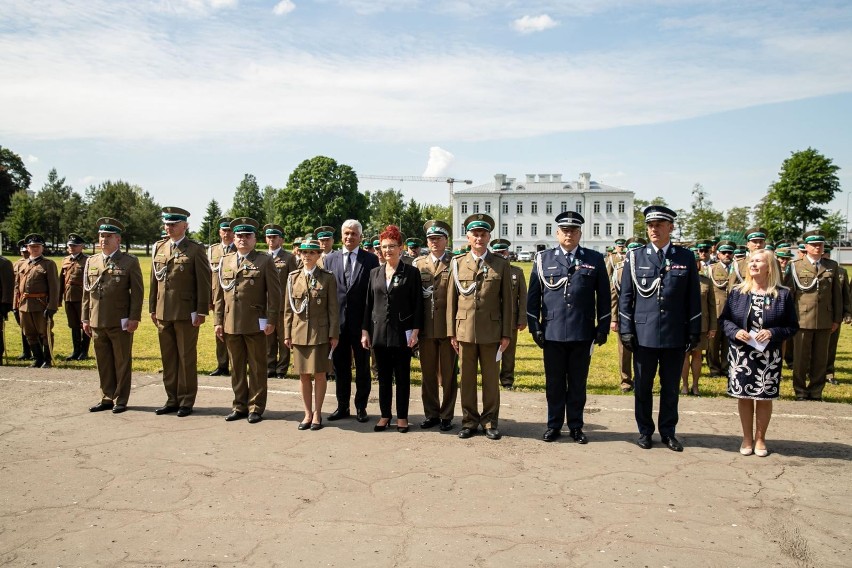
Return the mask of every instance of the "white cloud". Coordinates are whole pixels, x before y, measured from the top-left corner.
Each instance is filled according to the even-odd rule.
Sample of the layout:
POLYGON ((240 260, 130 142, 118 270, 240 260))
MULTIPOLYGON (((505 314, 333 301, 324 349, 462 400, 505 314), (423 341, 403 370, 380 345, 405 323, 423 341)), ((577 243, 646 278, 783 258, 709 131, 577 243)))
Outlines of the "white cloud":
POLYGON ((204 14, 219 10, 238 7, 239 0, 160 0, 152 6, 155 10, 168 13, 181 14, 204 14))
POLYGON ((450 175, 450 169, 455 159, 454 155, 448 151, 434 145, 430 149, 428 162, 422 177, 438 177, 450 175))
POLYGON ((274 7, 272 12, 276 15, 286 15, 295 10, 296 6, 291 0, 280 0, 274 7))
POLYGON ((39 160, 39 158, 38 157, 31 154, 27 156, 27 162, 33 164, 38 162, 39 160))
POLYGON ((538 32, 556 27, 559 23, 546 14, 543 14, 538 16, 530 16, 526 15, 513 21, 512 25, 515 30, 523 34, 538 32))

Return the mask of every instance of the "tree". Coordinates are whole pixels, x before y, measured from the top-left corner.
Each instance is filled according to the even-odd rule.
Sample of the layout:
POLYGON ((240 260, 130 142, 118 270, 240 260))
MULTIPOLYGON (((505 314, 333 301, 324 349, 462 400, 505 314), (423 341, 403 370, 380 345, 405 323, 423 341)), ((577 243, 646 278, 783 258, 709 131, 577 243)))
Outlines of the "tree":
POLYGON ((264 205, 255 176, 251 174, 245 174, 243 179, 238 186, 235 192, 232 205, 228 216, 235 217, 249 217, 255 219, 261 226, 265 224, 264 205))
POLYGON ((749 227, 749 221, 750 209, 747 207, 733 207, 727 211, 725 219, 725 226, 728 231, 733 232, 745 232, 749 227))
POLYGON ((783 218, 784 212, 782 206, 772 198, 772 186, 770 186, 767 192, 764 196, 754 207, 752 211, 755 225, 767 229, 767 237, 769 241, 786 240, 796 241, 798 235, 798 227, 795 220, 791 223, 787 220, 783 218))
POLYGON ((650 205, 656 205, 669 206, 663 197, 658 196, 650 201, 648 201, 641 199, 634 199, 634 220, 633 235, 638 237, 647 238, 647 232, 645 224, 645 218, 643 210, 650 205))
POLYGON ((29 189, 31 181, 31 176, 21 160, 20 156, 8 149, 0 146, 0 218, 4 218, 9 211, 12 197, 16 192, 29 189))
POLYGON ((71 187, 65 184, 65 178, 59 178, 56 169, 52 168, 49 173, 47 180, 35 198, 36 204, 42 214, 42 219, 40 231, 47 240, 55 245, 60 242, 64 242, 67 235, 63 230, 64 213, 65 207, 71 197, 73 191, 71 187))
POLYGON ((713 208, 707 193, 700 183, 696 183, 692 191, 693 199, 690 213, 683 213, 683 219, 679 213, 678 220, 678 225, 682 227, 687 237, 695 240, 713 238, 718 232, 722 225, 723 219, 722 213, 713 208))
POLYGON ((400 223, 400 229, 403 235, 407 238, 416 238, 423 241, 425 236, 423 230, 423 225, 424 219, 421 206, 412 198, 403 211, 400 223))
POLYGON ((129 220, 128 230, 125 238, 129 241, 126 248, 129 248, 130 241, 134 244, 144 244, 146 248, 146 255, 150 253, 150 245, 160 239, 163 226, 161 206, 157 203, 149 193, 134 185, 135 202, 129 220))
POLYGON ((351 167, 324 156, 316 156, 299 164, 290 175, 286 187, 278 193, 276 200, 276 219, 279 219, 287 235, 303 235, 322 225, 333 226, 338 232, 344 220, 351 218, 366 221, 369 210, 368 196, 359 192, 357 176, 351 167))
POLYGON ((837 173, 840 168, 816 150, 810 147, 803 151, 794 152, 782 164, 778 180, 772 184, 769 195, 771 201, 777 203, 781 224, 785 231, 793 232, 781 236, 797 236, 806 231, 809 226, 819 224, 829 213, 822 205, 828 204, 841 189, 837 173))
POLYGON ((265 220, 265 223, 273 223, 277 224, 277 220, 275 206, 278 190, 270 185, 268 185, 263 188, 262 194, 263 212, 263 216, 265 220))
POLYGON ((846 220, 843 214, 839 210, 827 215, 820 225, 820 231, 827 241, 834 242, 840 240, 841 235, 843 234, 846 220))
POLYGON ((207 206, 204 218, 194 234, 195 239, 205 244, 212 244, 219 241, 218 232, 218 220, 223 216, 219 204, 215 199, 211 199, 207 206))
POLYGON ((8 214, 2 224, 2 230, 13 243, 24 238, 27 235, 38 230, 41 222, 41 213, 34 199, 24 189, 13 194, 10 203, 8 214))
MULTIPOLYGON (((427 204, 422 207, 422 213, 423 221, 434 219, 444 221, 451 227, 450 236, 450 241, 452 238, 453 231, 452 226, 453 213, 452 206, 433 204, 427 204)), ((422 233, 422 224, 421 226, 421 235, 422 233)))
POLYGON ((61 215, 62 219, 61 228, 62 234, 76 233, 82 235, 86 234, 91 228, 86 226, 86 222, 88 209, 87 205, 80 194, 76 192, 72 192, 72 194, 63 206, 61 215))
POLYGON ((369 193, 370 209, 370 215, 369 222, 365 224, 364 229, 366 235, 371 236, 378 235, 386 227, 391 224, 400 225, 405 205, 401 191, 390 188, 386 190, 381 190, 369 193))
POLYGON ((90 186, 86 191, 86 196, 89 206, 86 235, 94 242, 97 218, 112 217, 125 224, 125 231, 121 237, 127 251, 131 244, 145 244, 148 252, 149 245, 159 239, 162 228, 161 208, 148 193, 138 186, 120 180, 103 182, 98 186, 90 186))

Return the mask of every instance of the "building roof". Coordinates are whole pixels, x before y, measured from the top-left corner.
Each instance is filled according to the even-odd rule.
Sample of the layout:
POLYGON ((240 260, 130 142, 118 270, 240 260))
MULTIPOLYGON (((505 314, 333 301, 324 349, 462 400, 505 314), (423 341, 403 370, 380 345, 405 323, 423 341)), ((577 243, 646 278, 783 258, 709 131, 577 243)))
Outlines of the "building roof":
POLYGON ((579 181, 566 181, 561 179, 561 174, 541 174, 537 176, 533 174, 527 174, 524 180, 509 178, 502 174, 496 174, 495 181, 475 186, 454 186, 453 195, 492 193, 505 195, 514 194, 520 196, 526 193, 564 194, 569 193, 634 193, 629 190, 599 183, 590 179, 589 174, 581 174, 579 181))

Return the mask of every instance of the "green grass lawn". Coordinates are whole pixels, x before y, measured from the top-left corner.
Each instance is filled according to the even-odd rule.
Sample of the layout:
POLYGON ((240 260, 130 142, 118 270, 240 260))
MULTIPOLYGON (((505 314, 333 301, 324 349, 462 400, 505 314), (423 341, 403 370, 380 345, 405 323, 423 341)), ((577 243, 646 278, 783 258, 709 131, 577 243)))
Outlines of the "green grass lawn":
MULTIPOLYGON (((142 321, 134 339, 134 370, 155 374, 161 367, 160 353, 156 329, 147 313, 147 299, 151 262, 150 257, 139 256, 146 290, 142 321)), ((620 394, 617 347, 614 335, 610 334, 608 343, 601 347, 596 347, 592 358, 588 382, 588 392, 592 394, 620 394)), ((516 387, 521 390, 543 391, 545 385, 541 351, 535 344, 526 330, 519 334, 516 362, 516 387)), ((840 386, 825 385, 824 400, 835 402, 852 402, 852 330, 844 324, 841 334, 836 365, 836 374, 840 386)), ((54 365, 58 368, 82 368, 95 369, 94 358, 80 362, 66 362, 61 360, 71 352, 71 339, 63 308, 56 316, 55 339, 56 360, 54 365)), ((212 318, 208 318, 201 328, 198 349, 199 373, 206 373, 215 369, 215 338, 213 333, 212 318)), ((20 362, 14 359, 21 353, 20 337, 16 323, 11 317, 6 324, 6 343, 11 365, 26 366, 30 362, 20 362)), ((702 396, 725 396, 726 378, 710 379, 708 370, 705 364, 699 385, 702 396)), ((790 370, 785 368, 783 373, 782 398, 793 398, 790 370)), ((419 363, 415 359, 412 370, 413 383, 420 384, 420 372, 419 363)), ((518 263, 524 270, 529 279, 532 263, 518 263)), ((58 264, 62 260, 58 257, 51 257, 58 264)))

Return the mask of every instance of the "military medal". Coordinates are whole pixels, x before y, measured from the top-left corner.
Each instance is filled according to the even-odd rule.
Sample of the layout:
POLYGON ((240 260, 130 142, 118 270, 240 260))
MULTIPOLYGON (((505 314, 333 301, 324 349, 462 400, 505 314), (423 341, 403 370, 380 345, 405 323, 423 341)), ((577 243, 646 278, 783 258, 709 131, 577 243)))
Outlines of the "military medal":
POLYGON ((184 267, 182 263, 179 268, 180 271, 184 271, 184 267))
POLYGON ((644 278, 642 280, 642 287, 647 286, 647 280, 648 279, 644 278))
POLYGON ((317 298, 317 302, 316 300, 317 305, 320 305, 321 303, 321 298, 317 298))

